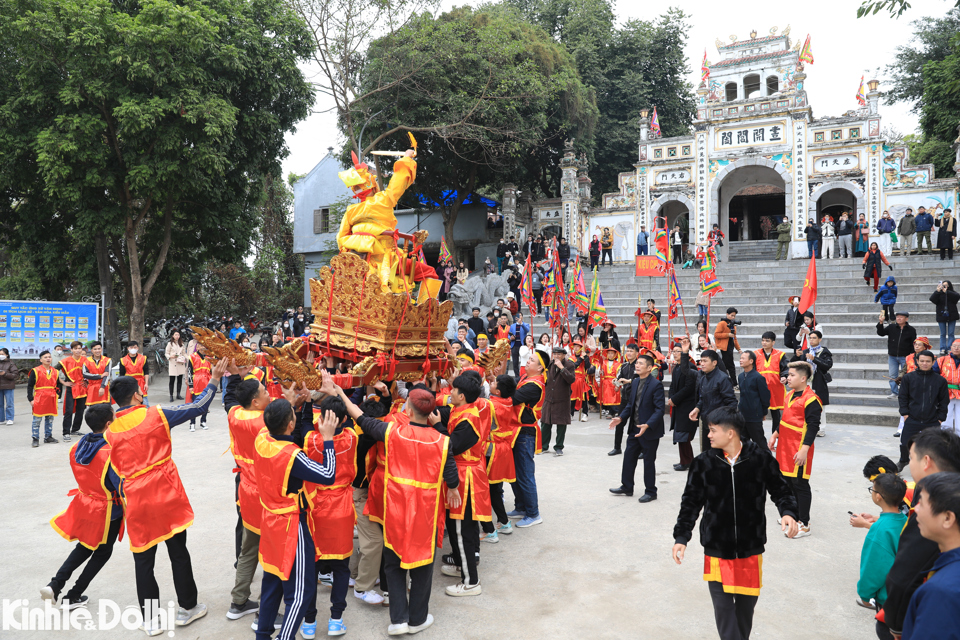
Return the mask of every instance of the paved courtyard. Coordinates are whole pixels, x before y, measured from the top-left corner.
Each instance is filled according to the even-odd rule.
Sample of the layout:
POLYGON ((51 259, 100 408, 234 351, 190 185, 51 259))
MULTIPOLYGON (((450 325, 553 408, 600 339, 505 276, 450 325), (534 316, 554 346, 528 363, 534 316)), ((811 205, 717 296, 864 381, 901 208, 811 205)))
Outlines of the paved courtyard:
MULTIPOLYGON (((607 457, 613 435, 594 413, 590 422, 573 424, 568 431, 564 458, 545 453, 537 458, 537 479, 544 524, 503 537, 498 545, 481 544, 483 596, 456 599, 445 596, 441 588, 454 580, 435 572, 431 610, 437 621, 423 638, 650 638, 697 639, 716 637, 710 598, 702 577, 702 550, 696 533, 681 567, 671 561, 672 532, 686 475, 671 469, 678 457, 669 435, 661 441, 658 471, 659 500, 646 505, 607 493, 619 483, 621 457, 607 457)), ((860 471, 868 456, 881 453, 896 459, 898 442, 887 427, 828 425, 828 435, 816 441, 812 537, 789 541, 780 534, 774 507, 768 502, 768 542, 764 562, 763 584, 752 637, 756 639, 837 638, 856 640, 874 638, 871 613, 855 605, 860 549, 866 531, 849 527, 847 511, 874 510, 860 471)), ((28 598, 31 606, 42 604, 37 590, 50 579, 73 546, 58 536, 47 522, 68 504, 67 492, 75 487, 66 458, 69 443, 30 448, 28 407, 23 389, 18 390, 16 424, 5 427, 5 463, 0 470, 2 527, 0 531, 0 601, 28 598)), ((217 398, 208 431, 189 432, 186 426, 173 429, 174 457, 197 516, 187 536, 201 599, 210 609, 207 617, 175 632, 175 637, 220 640, 252 638, 252 616, 231 622, 225 616, 233 583, 234 486, 226 418, 217 398)), ((123 607, 137 604, 132 557, 126 538, 88 591, 93 611, 99 598, 111 599, 123 607)), ((350 638, 386 638, 387 609, 362 604, 349 593, 345 620, 350 638)), ((138 638, 143 633, 118 627, 110 631, 22 632, 0 627, 1 638, 138 638)), ((157 574, 163 603, 175 597, 166 553, 158 553, 157 574)), ((320 638, 325 632, 327 589, 320 586, 320 638)), ((259 597, 259 570, 253 596, 259 597)))

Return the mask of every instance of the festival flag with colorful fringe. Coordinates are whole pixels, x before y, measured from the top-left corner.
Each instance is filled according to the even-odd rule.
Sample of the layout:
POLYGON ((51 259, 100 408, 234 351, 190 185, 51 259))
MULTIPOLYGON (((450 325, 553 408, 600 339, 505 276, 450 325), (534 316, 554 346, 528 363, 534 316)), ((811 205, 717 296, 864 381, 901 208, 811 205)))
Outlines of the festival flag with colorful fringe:
POLYGON ((814 64, 814 59, 811 47, 811 36, 808 34, 799 56, 799 62, 802 63, 807 62, 805 63, 814 64))
POLYGON ((701 265, 700 274, 700 283, 702 292, 711 297, 723 291, 715 272, 714 251, 712 247, 701 253, 703 260, 701 265))
POLYGON ((445 236, 443 236, 441 240, 441 245, 440 249, 439 260, 440 264, 445 264, 448 260, 452 260, 452 256, 448 249, 446 242, 445 236))
POLYGON ((532 264, 530 256, 528 255, 525 262, 523 275, 521 283, 521 296, 522 300, 528 307, 530 311, 531 317, 537 317, 537 309, 536 302, 532 288, 532 264))
POLYGON ((605 307, 600 290, 596 267, 594 266, 592 287, 587 316, 588 316, 588 327, 593 327, 601 325, 608 320, 605 307))
POLYGON ((679 314, 679 309, 682 305, 682 299, 680 294, 676 277, 675 271, 672 267, 670 270, 668 284, 668 319, 676 319, 679 314))
POLYGON ((574 265, 573 271, 568 284, 569 301, 580 313, 587 314, 589 307, 589 295, 586 290, 582 267, 578 259, 574 265))
POLYGON ((709 78, 710 72, 709 67, 709 63, 707 59, 707 52, 705 48, 703 58, 701 66, 701 84, 705 86, 709 78))
POLYGON ((656 220, 654 224, 655 230, 655 240, 654 242, 656 250, 657 266, 657 271, 664 275, 667 271, 667 267, 671 264, 669 239, 666 227, 666 221, 664 218, 663 227, 659 227, 656 220))
POLYGON ((659 122, 657 110, 655 105, 653 112, 650 128, 651 132, 657 137, 661 137, 661 130, 659 122))
POLYGON ((861 76, 859 87, 856 96, 856 98, 860 106, 866 106, 867 103, 866 98, 864 86, 864 76, 861 76))

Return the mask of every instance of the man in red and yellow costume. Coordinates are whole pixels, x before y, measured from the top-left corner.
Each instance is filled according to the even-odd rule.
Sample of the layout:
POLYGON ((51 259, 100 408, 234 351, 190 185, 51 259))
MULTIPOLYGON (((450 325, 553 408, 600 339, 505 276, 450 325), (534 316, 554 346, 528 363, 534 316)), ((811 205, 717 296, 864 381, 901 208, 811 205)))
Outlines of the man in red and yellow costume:
POLYGON ((621 390, 616 384, 617 379, 620 367, 620 353, 615 349, 609 348, 604 350, 606 359, 601 362, 600 381, 600 391, 599 400, 603 410, 609 414, 613 414, 615 410, 619 410, 619 406, 621 403, 621 390))
POLYGON ((479 521, 491 521, 491 508, 485 454, 489 438, 489 421, 484 424, 476 404, 482 391, 482 380, 476 372, 463 372, 452 381, 451 401, 453 406, 447 422, 447 431, 450 436, 450 451, 454 456, 460 480, 458 506, 447 504, 446 526, 448 531, 452 552, 443 558, 444 564, 440 571, 445 575, 461 578, 461 583, 446 588, 447 595, 459 597, 480 595, 482 591, 478 575, 476 558, 479 551, 479 521))
POLYGON ((135 341, 130 341, 127 345, 127 354, 120 359, 119 368, 119 376, 129 376, 135 378, 139 386, 140 392, 143 397, 143 402, 144 406, 149 406, 148 397, 148 390, 150 377, 149 362, 145 355, 139 353, 139 344, 135 341))
MULTIPOLYGON (((193 398, 201 394, 205 389, 211 378, 212 365, 210 361, 206 359, 207 349, 201 345, 196 353, 192 354, 188 362, 188 379, 190 383, 188 386, 186 400, 188 404, 192 402, 193 398)), ((208 428, 206 424, 207 410, 200 417, 200 423, 201 429, 205 430, 208 428)), ((195 426, 196 418, 190 420, 190 431, 195 431, 195 426)))
POLYGON ((520 406, 513 404, 512 397, 516 390, 517 383, 512 376, 504 374, 491 381, 489 402, 493 410, 493 428, 490 433, 491 448, 486 467, 490 491, 491 507, 497 519, 495 523, 485 521, 481 523, 484 534, 483 541, 493 543, 499 542, 499 534, 512 534, 513 527, 505 508, 503 498, 503 484, 516 482, 516 467, 513 453, 513 449, 520 432, 520 406))
POLYGON ((934 368, 947 382, 949 399, 946 420, 941 424, 941 428, 951 430, 960 435, 960 339, 956 339, 952 344, 949 352, 937 359, 934 368))
POLYGON ((58 373, 52 366, 52 356, 49 351, 44 350, 39 355, 40 365, 32 369, 28 375, 27 398, 31 404, 33 416, 32 425, 32 447, 39 447, 39 429, 41 420, 44 420, 44 443, 59 443, 57 439, 52 436, 53 418, 58 413, 58 373))
POLYGON ((642 314, 643 322, 638 326, 637 335, 637 341, 641 349, 646 349, 652 352, 658 350, 659 340, 659 324, 656 319, 655 311, 649 309, 642 314))
POLYGON ((82 437, 70 450, 69 461, 78 487, 68 494, 74 497, 68 507, 50 522, 55 531, 69 541, 79 542, 48 585, 41 589, 41 596, 56 603, 72 573, 85 562, 87 563, 74 585, 64 596, 61 605, 71 609, 85 604, 89 600, 83 593, 112 555, 113 547, 123 529, 123 507, 119 495, 120 479, 109 465, 110 447, 104 439, 103 432, 115 418, 112 406, 100 404, 87 411, 86 421, 92 432, 82 437))
POLYGON ((111 383, 110 393, 119 407, 114 421, 105 432, 105 439, 111 447, 111 465, 122 480, 127 531, 134 558, 138 599, 144 614, 144 628, 150 636, 161 630, 155 617, 156 603, 160 601, 159 587, 154 576, 154 568, 158 543, 165 542, 173 570, 174 585, 179 603, 176 625, 183 626, 206 614, 206 606, 197 602, 197 589, 186 544, 186 529, 193 524, 194 514, 172 458, 171 429, 199 415, 214 399, 219 381, 227 366, 227 360, 221 360, 213 370, 211 381, 207 388, 192 404, 166 408, 143 406, 144 397, 138 380, 130 376, 120 376, 111 383))
MULTIPOLYGON (((331 568, 332 580, 330 617, 328 621, 328 635, 341 635, 346 632, 343 615, 350 578, 350 558, 354 549, 354 529, 357 519, 353 503, 352 484, 357 476, 357 448, 359 439, 356 431, 347 425, 348 419, 345 405, 338 397, 326 397, 320 405, 320 414, 333 413, 338 419, 333 441, 337 465, 334 483, 326 486, 308 482, 304 486, 309 506, 309 517, 317 561, 321 560, 331 568)), ((313 460, 322 463, 326 454, 324 439, 318 431, 309 431, 304 440, 304 452, 313 460)), ((308 636, 316 631, 317 604, 314 598, 305 616, 303 635, 308 636)), ((314 421, 317 426, 321 417, 315 414, 314 421)))
POLYGON ((87 394, 87 383, 83 376, 83 366, 87 360, 83 353, 83 343, 74 340, 71 344, 71 355, 61 360, 56 367, 60 372, 60 382, 64 389, 63 396, 63 437, 64 441, 70 442, 71 435, 79 433, 82 424, 87 394))
POLYGON ((91 356, 86 359, 82 370, 83 376, 87 383, 86 408, 98 404, 112 404, 112 399, 109 392, 109 381, 112 363, 111 358, 103 356, 103 348, 101 342, 95 342, 90 346, 91 356))
POLYGON ((516 481, 512 485, 515 500, 514 510, 508 513, 509 518, 519 518, 516 527, 523 528, 541 524, 542 520, 540 515, 536 482, 534 457, 541 449, 540 419, 545 397, 545 385, 550 356, 542 350, 536 348, 525 365, 524 373, 518 382, 516 390, 511 399, 514 406, 520 407, 520 430, 513 449, 516 475, 516 481))
POLYGON ((787 380, 788 392, 779 428, 775 427, 769 441, 769 448, 774 451, 782 474, 792 488, 798 504, 799 530, 797 537, 810 536, 810 511, 812 500, 812 493, 809 480, 812 469, 815 439, 820 427, 823 406, 819 398, 808 385, 813 372, 810 364, 803 362, 790 362, 787 380))
POLYGON ((338 395, 345 405, 349 414, 365 434, 386 445, 385 467, 384 564, 390 598, 390 615, 389 636, 420 632, 433 624, 434 618, 428 611, 435 553, 443 538, 442 484, 446 484, 446 504, 455 509, 460 507, 459 476, 451 450, 451 438, 430 425, 435 421, 436 399, 431 392, 421 387, 411 389, 406 403, 407 423, 387 423, 365 416, 325 372, 321 392, 338 395), (407 571, 410 575, 409 597, 407 586, 407 571))
POLYGON ((764 377, 770 392, 770 412, 774 430, 778 428, 785 402, 785 388, 784 383, 787 375, 789 358, 785 354, 774 348, 776 334, 771 331, 763 332, 761 342, 762 348, 755 351, 757 372, 764 377))
POLYGON ((308 503, 304 489, 305 481, 325 486, 332 484, 336 476, 336 458, 333 441, 337 420, 334 412, 327 412, 317 426, 323 441, 323 464, 318 464, 303 452, 294 435, 298 425, 302 433, 313 428, 312 412, 296 411, 288 398, 294 397, 298 403, 304 399, 301 394, 293 395, 292 390, 285 398, 272 401, 263 412, 264 428, 255 439, 253 466, 262 509, 260 534, 259 557, 263 572, 259 617, 255 640, 268 640, 272 639, 281 598, 285 604, 285 612, 277 640, 293 640, 311 606, 315 607, 317 580, 315 553, 308 513, 308 503))

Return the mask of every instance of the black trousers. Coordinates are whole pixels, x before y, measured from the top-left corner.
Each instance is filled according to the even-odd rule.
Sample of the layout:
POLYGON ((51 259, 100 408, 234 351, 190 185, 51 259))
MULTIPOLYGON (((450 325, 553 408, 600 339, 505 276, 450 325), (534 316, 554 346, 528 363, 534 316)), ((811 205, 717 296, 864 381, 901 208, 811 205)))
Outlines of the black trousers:
POLYGON ((752 629, 754 610, 759 596, 725 593, 720 582, 710 581, 708 585, 714 608, 715 618, 720 640, 748 640, 752 629))
POLYGON ((656 497, 657 491, 655 480, 656 471, 655 467, 656 455, 660 440, 654 439, 638 438, 628 432, 626 446, 623 456, 621 486, 626 491, 633 492, 635 483, 634 479, 639 457, 642 452, 643 460, 643 475, 646 493, 656 497))
POLYGON ((756 443, 763 451, 770 452, 764 432, 762 420, 757 422, 745 422, 746 437, 756 443))
POLYGON ((174 396, 174 387, 176 383, 176 396, 179 398, 181 395, 183 379, 184 376, 182 374, 177 376, 169 376, 169 392, 170 396, 174 396))
POLYGON ((599 255, 595 256, 592 253, 590 256, 590 265, 591 271, 596 267, 598 266, 599 255))
POLYGON ((66 387, 64 391, 63 409, 64 413, 62 427, 63 436, 72 433, 76 433, 80 431, 82 425, 85 408, 86 397, 74 399, 72 395, 72 388, 66 387))
POLYGON ((682 259, 683 256, 682 251, 682 245, 672 245, 673 257, 672 262, 676 264, 682 264, 683 260, 682 259))
POLYGON ((565 435, 568 425, 564 424, 559 424, 541 423, 542 445, 542 450, 546 452, 549 448, 554 425, 556 427, 556 437, 554 450, 564 450, 565 435))
POLYGON ((390 620, 392 624, 399 624, 407 622, 412 626, 423 624, 426 620, 428 612, 433 573, 433 562, 409 570, 410 578, 410 589, 408 595, 407 588, 407 575, 408 571, 400 566, 400 559, 393 550, 385 546, 383 550, 384 566, 390 597, 389 602, 390 620))
POLYGON ((809 480, 802 477, 804 470, 804 466, 799 466, 797 477, 785 477, 792 489, 798 502, 799 518, 800 522, 809 526, 811 503, 812 505, 812 492, 809 480))
POLYGON ((883 623, 879 621, 876 621, 875 630, 877 636, 879 640, 893 640, 894 637, 887 626, 883 623))
POLYGON ((914 424, 905 424, 900 436, 900 457, 899 462, 904 463, 909 463, 909 452, 911 441, 915 435, 928 428, 940 425, 932 425, 922 426, 914 424))
MULTIPOLYGON (((350 575, 349 558, 331 559, 316 560, 317 573, 332 573, 333 581, 330 596, 331 610, 330 619, 340 620, 347 605, 346 600, 349 584, 350 575)), ((317 599, 320 591, 316 591, 314 599, 308 605, 304 618, 304 622, 311 624, 316 621, 318 612, 317 607, 317 599)), ((313 579, 317 581, 317 575, 313 579)))
MULTIPOLYGON (((503 488, 503 482, 490 483, 490 489, 491 503, 493 512, 496 517, 495 521, 505 525, 509 521, 503 500, 504 493, 503 488)), ((481 521, 481 530, 485 533, 491 533, 496 530, 494 522, 481 521)))
POLYGON ((236 568, 241 552, 244 527, 240 511, 239 502, 239 495, 240 473, 235 473, 235 497, 237 516, 237 522, 235 526, 235 559, 234 568, 236 568))
MULTIPOLYGON (((618 451, 622 451, 622 445, 624 433, 624 427, 625 423, 622 419, 619 424, 615 427, 614 442, 614 449, 618 451)), ((619 415, 619 412, 616 414, 619 415)))
POLYGON ((111 521, 106 541, 98 546, 96 550, 92 550, 78 543, 51 581, 55 594, 59 595, 74 571, 90 558, 73 587, 64 596, 70 600, 75 600, 81 596, 111 556, 124 518, 119 518, 111 521))
POLYGON ((606 260, 609 258, 611 266, 613 261, 612 258, 612 249, 602 249, 601 264, 602 265, 606 264, 606 260))
POLYGON ((452 519, 448 510, 446 517, 446 529, 451 545, 451 554, 458 565, 461 569, 464 583, 470 585, 478 584, 479 580, 477 566, 477 555, 479 551, 480 540, 479 535, 479 523, 473 519, 473 512, 471 499, 467 495, 463 520, 452 519))
POLYGON ((951 260, 953 259, 953 250, 952 246, 948 248, 940 248, 940 260, 944 260, 948 258, 951 260))
POLYGON ((727 375, 730 379, 733 386, 736 387, 738 383, 737 381, 734 361, 733 356, 734 348, 732 343, 734 338, 729 338, 728 349, 721 352, 721 358, 725 366, 727 375))
POLYGON ((543 289, 541 288, 539 289, 533 289, 533 294, 535 298, 537 307, 538 313, 542 313, 542 305, 543 289))
MULTIPOLYGON (((197 604, 197 589, 193 574, 191 560, 186 544, 187 532, 183 531, 164 541, 171 564, 173 580, 179 606, 185 609, 193 609, 197 604)), ((159 601, 160 594, 154 573, 157 549, 157 544, 146 550, 134 553, 134 558, 138 599, 142 611, 146 601, 153 600, 159 601)), ((162 602, 160 608, 166 608, 162 602)))
POLYGON ((317 584, 317 577, 314 546, 304 511, 299 514, 297 547, 288 580, 284 580, 274 574, 263 571, 258 627, 256 631, 256 640, 269 640, 274 637, 274 626, 281 600, 285 603, 285 612, 281 629, 276 636, 276 640, 294 640, 308 608, 315 607, 317 584))
POLYGON ((516 377, 519 378, 520 376, 519 348, 520 346, 514 346, 512 349, 512 360, 514 372, 516 377))
POLYGON ((679 463, 684 466, 689 466, 692 462, 694 457, 691 442, 678 443, 679 457, 680 458, 679 463))

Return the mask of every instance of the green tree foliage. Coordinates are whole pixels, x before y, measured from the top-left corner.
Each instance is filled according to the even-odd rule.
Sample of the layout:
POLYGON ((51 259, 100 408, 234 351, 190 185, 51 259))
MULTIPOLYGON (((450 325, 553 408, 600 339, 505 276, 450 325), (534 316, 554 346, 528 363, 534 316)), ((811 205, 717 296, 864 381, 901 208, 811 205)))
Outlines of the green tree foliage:
MULTIPOLYGON (((542 27, 566 48, 574 58, 582 80, 595 95, 599 113, 594 144, 586 147, 578 145, 578 151, 586 151, 591 162, 590 176, 594 184, 593 194, 618 191, 618 174, 629 170, 637 160, 637 147, 640 136, 640 110, 657 108, 663 136, 687 135, 695 113, 695 98, 691 84, 686 79, 689 73, 684 48, 688 29, 687 16, 679 9, 670 9, 655 21, 630 20, 618 28, 611 0, 508 0, 528 19, 542 27)), ((559 172, 550 179, 550 184, 559 185, 559 172)), ((536 168, 542 174, 549 170, 545 164, 536 168)), ((550 159, 556 167, 559 157, 550 159)), ((541 186, 546 195, 554 195, 541 186)))
POLYGON ((912 162, 933 164, 937 175, 942 177, 953 174, 954 153, 951 146, 957 137, 957 127, 960 123, 960 31, 960 9, 952 9, 943 19, 923 18, 912 23, 915 36, 912 45, 898 47, 895 61, 885 69, 892 79, 892 87, 887 94, 890 99, 909 103, 920 118, 920 131, 918 136, 907 136, 912 162))
POLYGON ((146 309, 158 282, 172 298, 181 293, 191 265, 211 260, 236 263, 248 253, 267 175, 279 175, 279 162, 285 154, 284 134, 307 114, 314 96, 296 63, 311 53, 311 41, 303 23, 279 0, 0 0, 0 70, 6 79, 0 86, 0 211, 7 222, 0 229, 12 243, 21 243, 34 253, 70 247, 89 262, 98 235, 114 276, 120 278, 132 339, 142 338, 146 309))
POLYGON ((418 136, 420 164, 413 192, 440 204, 448 246, 456 247, 453 230, 462 201, 472 192, 516 177, 532 154, 550 138, 560 145, 564 137, 575 137, 589 145, 596 113, 592 95, 581 83, 571 56, 541 29, 525 22, 515 10, 498 5, 476 10, 463 6, 437 17, 423 13, 399 30, 370 44, 363 76, 373 84, 391 84, 391 89, 373 93, 358 106, 365 112, 377 114, 366 127, 373 137, 370 147, 389 140, 393 146, 408 146, 399 140, 401 131, 410 131, 418 136), (457 198, 444 198, 447 191, 456 191, 457 198))
MULTIPOLYGON (((904 13, 912 6, 908 0, 863 0, 857 11, 857 17, 860 18, 871 15, 875 15, 881 11, 885 10, 893 17, 899 18, 904 13)), ((955 4, 960 8, 960 0, 957 0, 955 4)))

